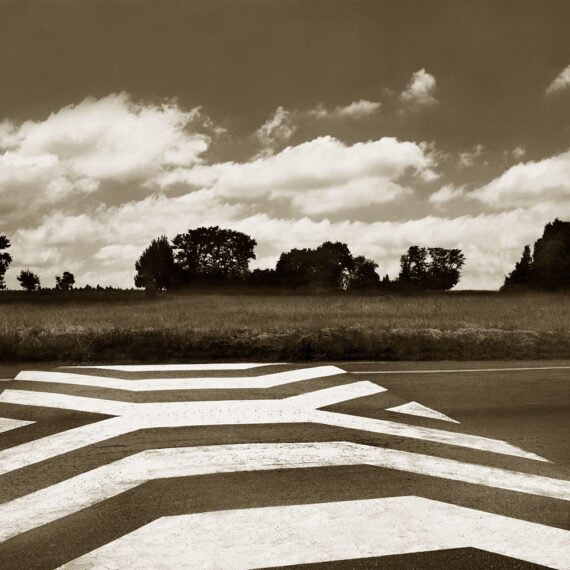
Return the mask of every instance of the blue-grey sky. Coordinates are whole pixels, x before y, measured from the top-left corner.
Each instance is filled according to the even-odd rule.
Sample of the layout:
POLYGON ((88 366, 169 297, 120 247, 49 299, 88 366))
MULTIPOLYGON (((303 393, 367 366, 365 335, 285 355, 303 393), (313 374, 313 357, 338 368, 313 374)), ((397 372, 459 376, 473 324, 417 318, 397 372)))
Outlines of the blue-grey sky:
POLYGON ((0 232, 10 236, 14 261, 6 276, 11 287, 20 268, 33 268, 48 287, 63 270, 73 271, 78 283, 132 285, 135 259, 154 236, 175 234, 200 225, 219 225, 244 231, 258 240, 256 267, 272 266, 281 251, 337 239, 380 264, 379 272, 396 276, 400 255, 412 244, 462 248, 467 259, 460 288, 498 288, 525 246, 536 239, 547 221, 570 218, 570 3, 550 0, 431 0, 386 1, 378 0, 35 0, 5 0, 0 3, 0 232))

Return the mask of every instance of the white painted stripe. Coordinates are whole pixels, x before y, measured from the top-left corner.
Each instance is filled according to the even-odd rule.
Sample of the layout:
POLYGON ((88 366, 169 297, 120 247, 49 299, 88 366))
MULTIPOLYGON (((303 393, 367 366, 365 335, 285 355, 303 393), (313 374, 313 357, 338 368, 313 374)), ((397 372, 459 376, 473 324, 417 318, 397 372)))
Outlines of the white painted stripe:
MULTIPOLYGON (((354 398, 370 394, 374 390, 380 393, 384 388, 368 382, 358 382, 337 387, 313 392, 280 400, 237 400, 157 403, 130 403, 58 394, 7 390, 0 397, 0 401, 16 404, 34 405, 110 414, 125 414, 117 419, 117 434, 128 433, 139 429, 215 425, 243 425, 311 422, 349 429, 429 441, 547 462, 543 457, 525 451, 504 441, 389 421, 324 411, 316 409, 347 398, 354 398)), ((115 436, 115 431, 109 436, 103 431, 98 435, 97 426, 106 424, 98 421, 89 431, 88 444, 81 439, 66 439, 62 433, 47 437, 0 452, 0 473, 65 453, 115 436), (19 467, 10 467, 15 463, 19 467)))
POLYGON ((484 372, 518 371, 554 370, 559 370, 570 369, 570 366, 547 366, 545 367, 522 367, 500 368, 486 368, 464 369, 452 369, 402 370, 387 370, 365 371, 360 371, 348 370, 349 373, 354 374, 420 374, 441 373, 484 372))
POLYGON ((533 453, 527 452, 502 440, 498 440, 455 432, 451 432, 437 429, 415 426, 389 421, 316 410, 311 417, 311 421, 322 424, 396 436, 422 440, 474 449, 489 452, 520 457, 545 462, 549 461, 533 453))
POLYGON ((38 439, 0 451, 0 475, 10 472, 23 467, 43 461, 80 448, 131 432, 138 428, 126 418, 114 418, 69 430, 38 439))
POLYGON ((540 565, 567 570, 570 557, 570 532, 560 529, 418 497, 393 497, 389 498, 210 512, 161 518, 64 565, 61 569, 126 568, 230 568, 234 570, 344 560, 455 548, 472 547, 540 565))
POLYGON ((161 364, 139 365, 111 365, 89 366, 72 366, 68 368, 88 368, 112 370, 132 372, 161 371, 202 371, 215 370, 219 371, 224 370, 244 370, 267 366, 283 365, 285 363, 215 363, 193 364, 161 364))
POLYGON ((0 433, 3 432, 8 431, 29 425, 35 423, 34 421, 19 420, 15 419, 7 418, 0 417, 0 433))
POLYGON ((413 401, 408 403, 386 409, 386 411, 390 411, 400 413, 411 415, 419 416, 456 423, 461 423, 442 413, 427 407, 417 402, 413 401))
POLYGON ((101 502, 153 479, 201 475, 228 472, 286 469, 366 464, 386 468, 570 501, 570 482, 431 456, 346 442, 318 442, 312 443, 256 444, 223 445, 149 450, 90 471, 4 504, 0 506, 0 540, 4 540, 101 502))
POLYGON ((0 403, 4 403, 45 407, 66 409, 110 415, 122 415, 126 414, 139 404, 125 402, 112 400, 105 400, 94 398, 75 396, 63 394, 21 390, 14 390, 8 389, 0 394, 0 403))
POLYGON ((134 392, 178 390, 217 389, 237 389, 270 388, 286 384, 342 374, 346 371, 334 366, 318 366, 253 377, 232 377, 176 378, 138 379, 132 380, 79 374, 45 371, 22 371, 14 378, 21 381, 46 382, 122 390, 134 392))
POLYGON ((347 384, 310 392, 287 398, 287 404, 298 407, 315 409, 358 398, 368 396, 386 391, 385 387, 366 381, 347 384))

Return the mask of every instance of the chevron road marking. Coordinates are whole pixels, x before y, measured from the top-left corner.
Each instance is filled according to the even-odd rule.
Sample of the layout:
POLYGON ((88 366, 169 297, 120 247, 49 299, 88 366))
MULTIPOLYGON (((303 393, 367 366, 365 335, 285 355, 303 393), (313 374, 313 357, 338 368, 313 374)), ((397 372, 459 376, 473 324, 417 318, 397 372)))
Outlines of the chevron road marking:
POLYGON ((14 380, 57 383, 122 390, 135 392, 171 390, 224 389, 272 388, 281 385, 335 375, 345 374, 345 371, 334 366, 319 366, 252 377, 227 377, 215 378, 211 377, 195 378, 172 378, 140 379, 128 380, 115 378, 68 373, 44 371, 21 371, 14 380))
POLYGON ((89 368, 111 370, 132 372, 153 371, 202 371, 215 370, 219 371, 224 370, 245 370, 267 366, 276 366, 284 363, 275 363, 219 363, 197 364, 171 364, 149 365, 119 365, 85 366, 73 366, 68 368, 89 368))
POLYGON ((451 422, 459 424, 459 422, 442 413, 427 407, 417 402, 413 401, 408 403, 390 408, 386 408, 386 411, 390 411, 400 413, 425 417, 451 422))
POLYGON ((298 423, 309 422, 369 432, 430 441, 547 462, 548 460, 500 440, 376 419, 324 411, 316 409, 334 403, 382 392, 384 388, 370 382, 363 381, 312 392, 279 400, 245 400, 151 403, 130 403, 49 393, 6 390, 0 396, 0 402, 61 408, 107 414, 112 410, 123 415, 45 437, 0 451, 0 475, 107 439, 142 429, 166 427, 183 427, 213 425, 298 423))
POLYGON ((31 421, 19 420, 8 418, 0 417, 0 433, 35 423, 35 422, 31 421))
POLYGON ((58 519, 108 499, 153 479, 201 475, 226 472, 271 470, 350 465, 370 465, 530 494, 570 501, 570 482, 415 453, 346 442, 317 442, 311 443, 255 444, 220 445, 148 450, 95 469, 6 503, 0 506, 0 541, 58 519))
POLYGON ((570 557, 570 533, 560 529, 418 497, 408 496, 377 499, 221 511, 164 517, 59 567, 68 570, 100 568, 221 568, 244 569, 353 559, 455 548, 472 547, 536 564, 567 570, 570 557))

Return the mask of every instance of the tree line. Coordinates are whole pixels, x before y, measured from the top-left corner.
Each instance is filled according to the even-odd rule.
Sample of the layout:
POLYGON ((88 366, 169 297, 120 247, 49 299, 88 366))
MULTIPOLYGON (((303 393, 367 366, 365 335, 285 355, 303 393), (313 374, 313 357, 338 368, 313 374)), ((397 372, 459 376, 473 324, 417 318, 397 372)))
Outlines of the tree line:
MULTIPOLYGON (((249 263, 255 259, 256 241, 243 232, 215 227, 198 227, 176 236, 170 242, 165 235, 154 239, 135 263, 135 287, 145 288, 148 292, 189 288, 228 286, 242 284, 263 288, 281 288, 289 290, 398 291, 445 291, 455 286, 459 281, 465 258, 461 250, 413 245, 401 256, 399 276, 392 280, 386 275, 380 279, 377 263, 361 255, 353 255, 346 243, 327 241, 315 248, 294 248, 281 254, 274 268, 249 270, 249 263)), ((570 290, 570 223, 556 219, 545 226, 543 234, 535 243, 532 253, 529 245, 525 246, 520 260, 506 279, 500 291, 507 292, 526 290, 570 290)), ((12 260, 9 250, 11 244, 7 236, 0 233, 0 289, 6 289, 5 274, 12 260)), ((29 269, 22 269, 17 278, 22 288, 31 291, 40 289, 40 277, 29 269)), ((61 276, 56 276, 55 290, 70 291, 75 286, 75 275, 65 270, 61 276)), ((87 285, 84 289, 96 289, 87 285)))
POLYGON ((146 288, 149 292, 188 287, 224 286, 245 283, 254 287, 282 288, 290 290, 308 289, 313 290, 371 291, 386 290, 448 290, 458 283, 465 258, 460 249, 431 248, 412 246, 401 258, 401 270, 397 279, 392 282, 387 274, 381 279, 376 270, 379 265, 361 255, 354 256, 346 243, 327 241, 315 248, 292 249, 281 254, 274 269, 261 269, 249 270, 249 264, 255 257, 256 241, 245 233, 215 226, 190 229, 185 233, 176 235, 170 243, 165 235, 155 238, 142 253, 135 265, 135 286, 146 288))

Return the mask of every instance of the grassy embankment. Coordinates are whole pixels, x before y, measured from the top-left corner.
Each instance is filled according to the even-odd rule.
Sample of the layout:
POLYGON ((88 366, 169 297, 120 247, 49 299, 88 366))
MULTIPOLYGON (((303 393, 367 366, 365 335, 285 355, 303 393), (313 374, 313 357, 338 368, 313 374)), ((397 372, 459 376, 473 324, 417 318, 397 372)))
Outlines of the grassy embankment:
POLYGON ((462 294, 394 296, 226 295, 170 295, 156 301, 145 300, 142 294, 133 291, 116 294, 92 293, 88 296, 73 294, 66 296, 27 296, 7 292, 0 294, 0 362, 40 361, 66 363, 149 361, 196 361, 216 359, 261 360, 442 360, 570 358, 570 294, 541 294, 508 296, 495 294, 462 294))

